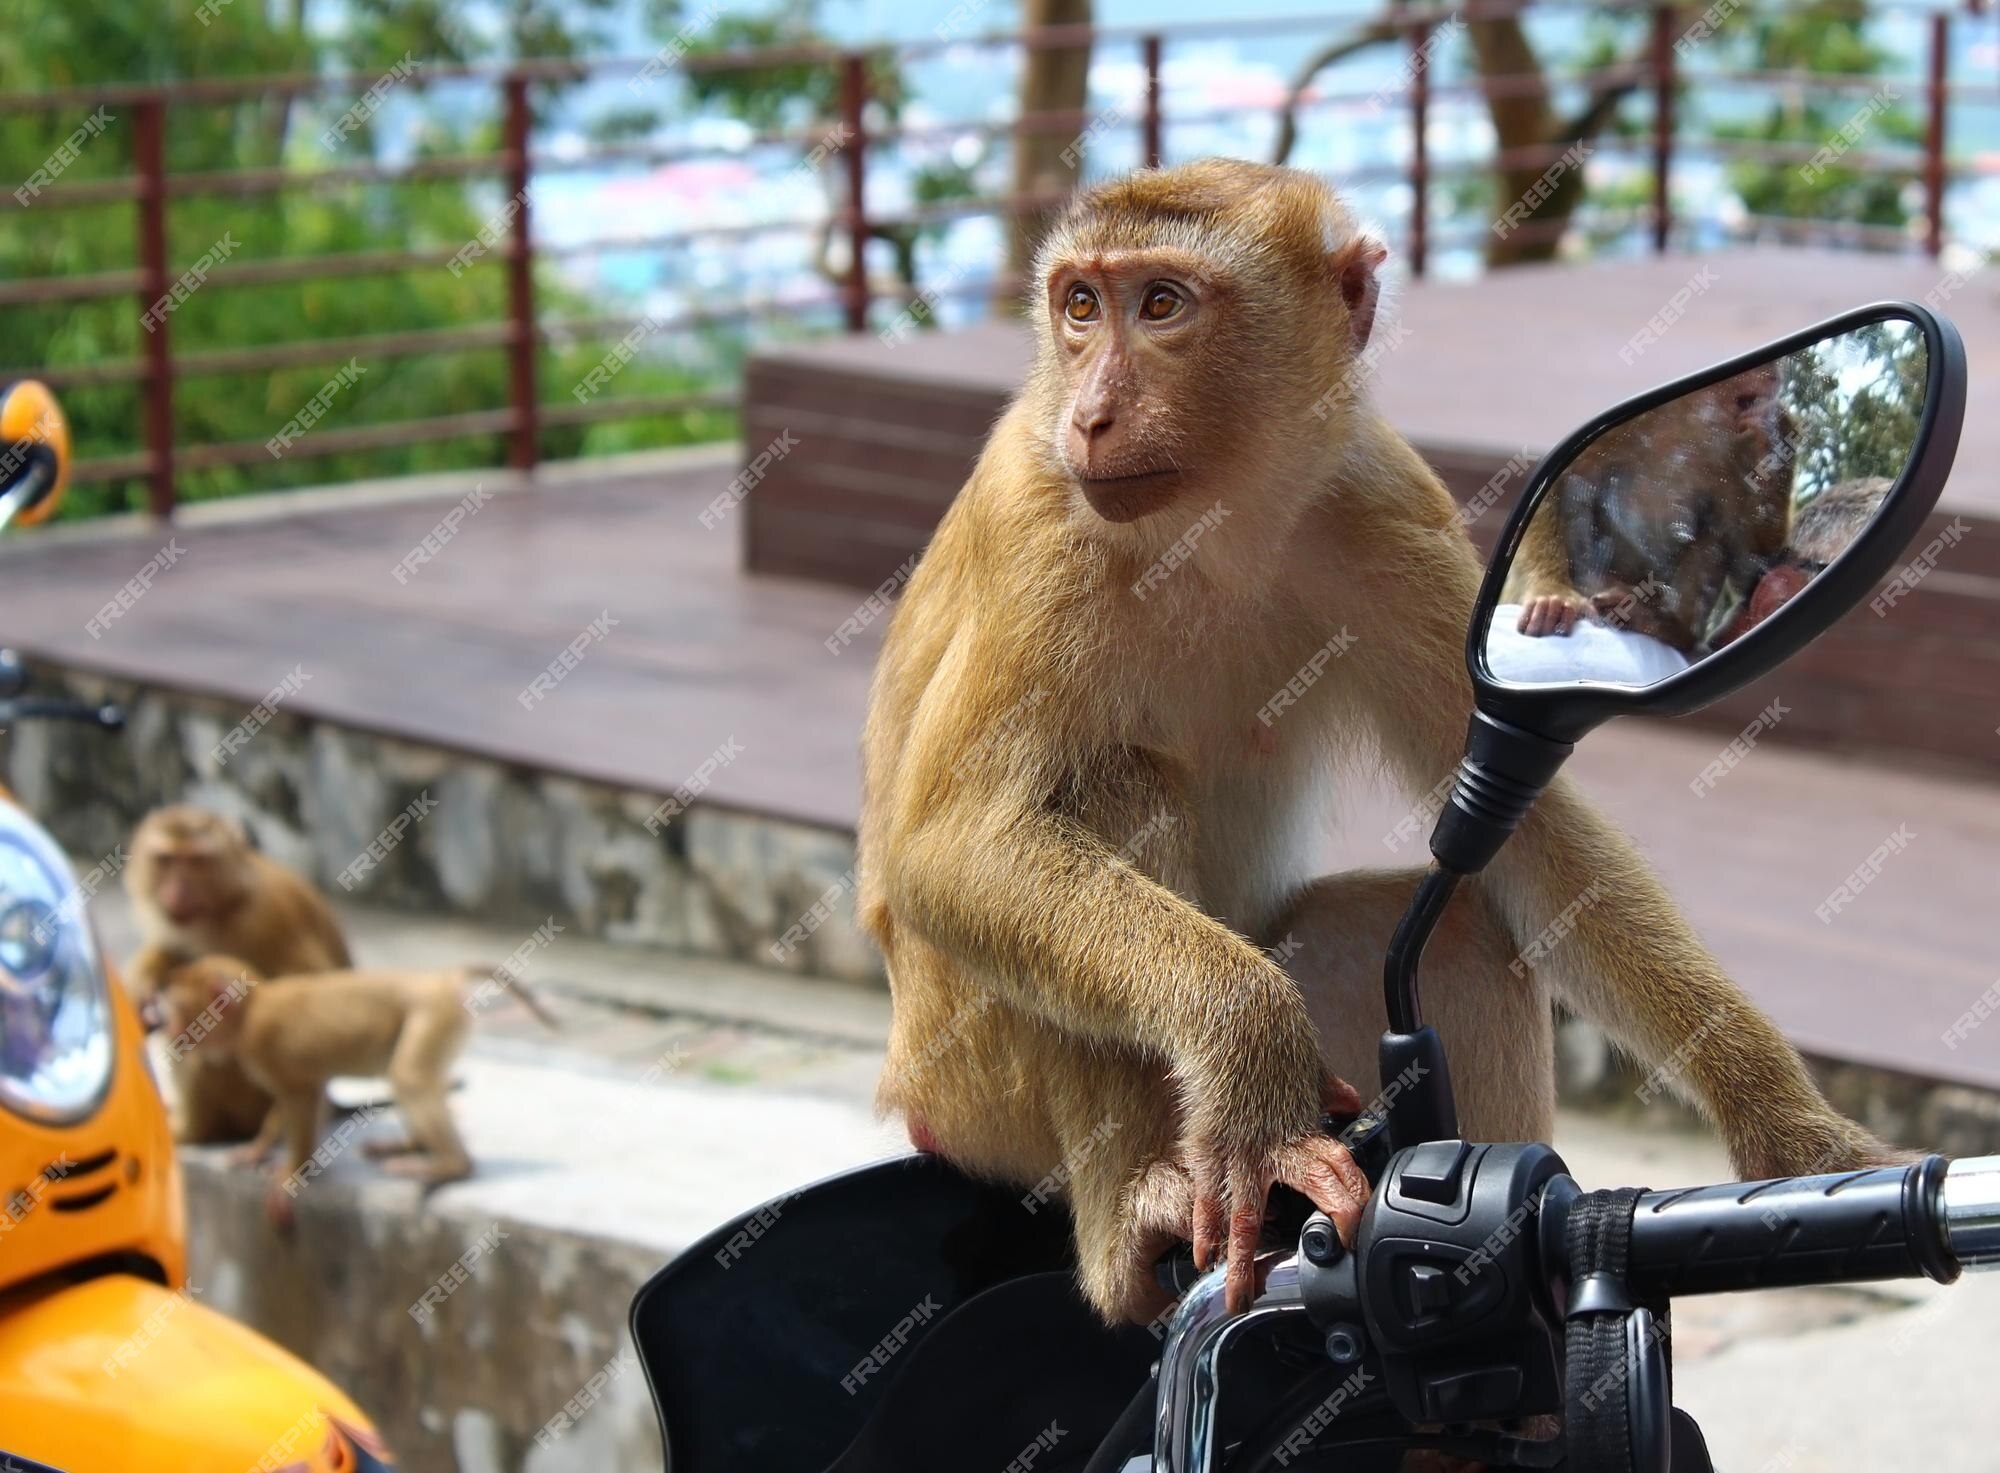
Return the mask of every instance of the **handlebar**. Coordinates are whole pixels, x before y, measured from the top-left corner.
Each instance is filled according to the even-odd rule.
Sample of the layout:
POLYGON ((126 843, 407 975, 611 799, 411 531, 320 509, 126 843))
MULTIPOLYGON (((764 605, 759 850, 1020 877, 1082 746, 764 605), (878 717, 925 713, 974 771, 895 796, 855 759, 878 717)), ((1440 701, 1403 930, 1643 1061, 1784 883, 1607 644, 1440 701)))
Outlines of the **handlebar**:
POLYGON ((1966 1267, 2000 1263, 2000 1157, 1971 1158, 1950 1163, 1932 1155, 1911 1166, 1646 1193, 1634 1207, 1630 1270, 1633 1289, 1645 1295, 1667 1297, 1756 1289, 1921 1277, 1949 1283, 1966 1267))

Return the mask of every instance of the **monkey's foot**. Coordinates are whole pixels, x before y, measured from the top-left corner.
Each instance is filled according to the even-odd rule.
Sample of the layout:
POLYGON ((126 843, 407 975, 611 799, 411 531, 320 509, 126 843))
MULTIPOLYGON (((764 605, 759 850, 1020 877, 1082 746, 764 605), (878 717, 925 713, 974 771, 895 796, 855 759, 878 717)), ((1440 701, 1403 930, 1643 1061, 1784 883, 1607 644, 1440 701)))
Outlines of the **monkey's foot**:
POLYGON ((419 1151, 419 1146, 407 1136, 365 1141, 363 1145, 363 1154, 370 1159, 381 1160, 413 1154, 419 1151))
POLYGON ((1784 1176, 1812 1176, 1911 1164, 1920 1155, 1888 1144, 1865 1128, 1828 1109, 1809 1131, 1753 1138, 1740 1149, 1732 1149, 1732 1163, 1742 1180, 1759 1180, 1784 1176))
POLYGON ((236 1168, 254 1167, 262 1164, 270 1155, 269 1149, 255 1143, 250 1143, 236 1148, 227 1153, 226 1160, 227 1164, 236 1168))
POLYGON ((472 1176, 472 1166, 469 1160, 456 1160, 415 1153, 395 1157, 382 1163, 385 1173, 417 1181, 427 1188, 434 1188, 472 1176))

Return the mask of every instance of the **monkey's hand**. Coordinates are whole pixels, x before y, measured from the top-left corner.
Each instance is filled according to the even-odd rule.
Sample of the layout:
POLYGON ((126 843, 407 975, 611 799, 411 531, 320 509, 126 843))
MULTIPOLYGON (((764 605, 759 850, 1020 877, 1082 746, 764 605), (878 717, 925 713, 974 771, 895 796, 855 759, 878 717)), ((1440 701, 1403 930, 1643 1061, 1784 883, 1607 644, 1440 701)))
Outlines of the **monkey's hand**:
POLYGON ((1569 634, 1583 615, 1587 604, 1581 595, 1569 590, 1528 594, 1521 601, 1522 611, 1517 622, 1517 631, 1532 637, 1569 634))
POLYGON ((294 1198, 285 1189, 281 1181, 274 1180, 267 1188, 264 1201, 265 1214, 270 1226, 282 1233, 290 1233, 296 1225, 296 1211, 294 1198))
POLYGON ((1305 1196, 1332 1221, 1343 1242, 1351 1245, 1369 1189, 1366 1177, 1345 1146, 1318 1129, 1321 1113, 1351 1114, 1361 1109, 1361 1098, 1352 1087, 1325 1074, 1309 1022, 1304 1022, 1302 1038, 1270 1040, 1201 1082, 1191 1104, 1185 1154, 1194 1184, 1193 1247, 1197 1267, 1206 1272, 1221 1255, 1227 1266, 1226 1306, 1235 1313, 1249 1309, 1257 1291, 1255 1262, 1270 1188, 1280 1182, 1305 1196))

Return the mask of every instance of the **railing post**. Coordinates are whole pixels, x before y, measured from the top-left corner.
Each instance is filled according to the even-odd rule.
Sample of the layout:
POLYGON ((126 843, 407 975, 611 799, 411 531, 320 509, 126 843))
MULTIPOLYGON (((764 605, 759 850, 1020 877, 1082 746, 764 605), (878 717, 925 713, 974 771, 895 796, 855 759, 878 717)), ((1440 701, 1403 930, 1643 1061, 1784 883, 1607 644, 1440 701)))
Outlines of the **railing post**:
POLYGON ((503 138, 512 221, 507 261, 510 324, 510 401, 515 417, 510 443, 509 465, 518 470, 531 471, 538 462, 539 408, 537 378, 539 342, 534 295, 532 229, 529 195, 531 167, 529 149, 532 119, 528 77, 510 72, 504 79, 503 138))
POLYGON ((867 55, 858 52, 847 54, 843 61, 841 94, 842 122, 846 137, 846 218, 850 247, 850 260, 845 288, 845 310, 847 331, 858 333, 866 330, 870 296, 867 276, 866 249, 869 237, 865 193, 866 165, 866 142, 864 116, 868 90, 867 55))
POLYGON ((1663 255, 1668 249, 1673 224, 1670 193, 1675 125, 1675 13, 1672 4, 1658 5, 1653 15, 1652 69, 1655 95, 1653 141, 1653 231, 1655 252, 1663 255))
POLYGON ((1926 246, 1930 256, 1937 259, 1943 248, 1943 213, 1947 177, 1945 152, 1948 93, 1950 16, 1940 9, 1932 18, 1928 98, 1929 112, 1925 143, 1924 179, 1927 211, 1926 246))
POLYGON ((1408 253, 1412 278, 1422 279, 1426 272, 1428 241, 1428 192, 1430 177, 1427 142, 1427 125, 1430 88, 1425 50, 1430 36, 1430 23, 1419 21, 1410 27, 1411 63, 1410 100, 1411 147, 1409 181, 1412 193, 1408 253))
POLYGON ((1142 49, 1145 78, 1145 98, 1143 122, 1143 150, 1145 168, 1159 168, 1163 157, 1163 123, 1161 99, 1162 39, 1158 34, 1148 34, 1143 38, 1142 49))
POLYGON ((171 348, 171 314, 154 310, 168 295, 167 186, 164 151, 166 95, 154 94, 138 100, 133 109, 133 167, 137 182, 137 251, 140 279, 138 290, 143 347, 147 367, 144 418, 148 458, 148 505, 154 517, 169 518, 175 508, 173 397, 173 362, 171 348))

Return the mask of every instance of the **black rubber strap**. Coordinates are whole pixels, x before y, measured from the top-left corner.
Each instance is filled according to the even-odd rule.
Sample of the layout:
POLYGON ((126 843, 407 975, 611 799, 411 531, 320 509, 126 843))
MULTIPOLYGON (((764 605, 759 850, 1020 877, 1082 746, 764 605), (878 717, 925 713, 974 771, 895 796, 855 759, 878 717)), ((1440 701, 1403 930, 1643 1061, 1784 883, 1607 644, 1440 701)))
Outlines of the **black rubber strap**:
POLYGON ((1566 1229, 1566 1253, 1570 1285, 1588 1285, 1589 1292, 1572 1298, 1565 1330, 1565 1467, 1573 1473, 1633 1473, 1627 1328, 1630 1315, 1630 1295, 1623 1293, 1628 1269, 1633 1210, 1644 1189, 1624 1188, 1583 1194, 1571 1206, 1566 1229))

